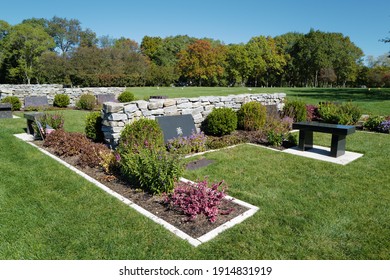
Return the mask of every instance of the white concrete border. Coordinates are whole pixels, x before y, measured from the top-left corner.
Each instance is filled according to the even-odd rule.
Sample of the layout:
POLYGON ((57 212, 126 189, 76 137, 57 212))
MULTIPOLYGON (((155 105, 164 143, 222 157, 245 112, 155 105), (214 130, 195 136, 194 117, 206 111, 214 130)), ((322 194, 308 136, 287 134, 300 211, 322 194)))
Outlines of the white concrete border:
MULTIPOLYGON (((249 208, 247 211, 222 225, 198 238, 194 238, 170 224, 164 220, 156 216, 133 202, 110 189, 103 184, 74 167, 61 159, 32 143, 32 138, 26 133, 21 134, 15 134, 14 136, 28 143, 42 152, 81 176, 101 189, 124 203, 143 215, 166 228, 177 236, 189 242, 192 246, 196 247, 212 239, 222 232, 245 220, 256 213, 259 208, 243 201, 234 198, 229 196, 225 198, 233 201, 233 202, 243 206, 249 208)), ((183 182, 192 182, 184 178, 180 178, 183 182)))

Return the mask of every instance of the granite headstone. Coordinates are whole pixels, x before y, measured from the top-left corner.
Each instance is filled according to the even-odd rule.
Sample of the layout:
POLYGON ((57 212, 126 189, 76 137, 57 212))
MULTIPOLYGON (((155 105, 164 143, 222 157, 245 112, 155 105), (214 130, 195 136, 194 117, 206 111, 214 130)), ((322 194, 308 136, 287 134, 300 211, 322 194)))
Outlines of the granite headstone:
POLYGON ((187 137, 191 135, 192 133, 196 133, 196 129, 195 125, 194 120, 191 114, 185 114, 187 115, 168 116, 164 116, 156 117, 156 120, 161 128, 163 132, 164 136, 164 141, 165 143, 172 139, 176 138, 180 136, 187 137))
POLYGON ((106 102, 118 102, 117 99, 116 99, 114 94, 100 94, 98 95, 97 96, 97 104, 100 105, 106 102))
POLYGON ((0 118, 13 118, 12 111, 12 105, 9 103, 3 103, 1 104, 0 105, 0 118))
POLYGON ((48 102, 47 96, 26 96, 24 100, 24 104, 25 108, 34 107, 46 107, 49 105, 48 102))

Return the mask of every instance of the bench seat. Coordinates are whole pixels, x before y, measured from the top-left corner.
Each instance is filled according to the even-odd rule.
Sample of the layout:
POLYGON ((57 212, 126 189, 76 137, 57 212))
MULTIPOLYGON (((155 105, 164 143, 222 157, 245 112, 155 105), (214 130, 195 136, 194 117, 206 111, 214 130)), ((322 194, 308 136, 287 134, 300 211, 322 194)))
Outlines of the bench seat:
POLYGON ((355 126, 334 124, 315 122, 298 122, 293 124, 293 129, 299 129, 299 140, 298 149, 304 151, 313 148, 313 132, 327 133, 332 134, 331 149, 330 155, 333 157, 338 157, 345 154, 346 136, 355 132, 355 126))

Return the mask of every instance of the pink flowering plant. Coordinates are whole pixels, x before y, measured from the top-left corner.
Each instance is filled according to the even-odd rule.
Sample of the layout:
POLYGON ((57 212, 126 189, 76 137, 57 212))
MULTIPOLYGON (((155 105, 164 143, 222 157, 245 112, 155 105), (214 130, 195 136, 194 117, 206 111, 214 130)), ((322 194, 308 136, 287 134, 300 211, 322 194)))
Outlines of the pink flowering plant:
POLYGON ((218 209, 222 200, 226 195, 227 188, 222 181, 218 183, 212 183, 210 187, 206 179, 195 183, 187 182, 179 182, 177 183, 173 193, 169 195, 164 194, 164 201, 167 205, 170 208, 183 213, 189 217, 189 220, 194 220, 199 214, 204 214, 212 224, 216 221, 218 214, 228 214, 231 210, 227 212, 223 212, 218 209))

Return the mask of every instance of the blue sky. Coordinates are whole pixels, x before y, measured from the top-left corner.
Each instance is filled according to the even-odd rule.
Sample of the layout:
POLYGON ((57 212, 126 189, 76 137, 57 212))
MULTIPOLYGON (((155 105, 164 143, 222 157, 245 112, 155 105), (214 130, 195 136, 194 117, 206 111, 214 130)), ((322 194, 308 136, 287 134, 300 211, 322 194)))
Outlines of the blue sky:
POLYGON ((4 20, 13 25, 19 23, 24 19, 35 17, 41 17, 49 19, 55 16, 78 19, 82 23, 82 27, 92 29, 98 36, 109 35, 114 38, 125 37, 130 38, 140 43, 144 35, 164 37, 178 35, 187 35, 202 38, 206 37, 220 40, 227 44, 234 43, 247 43, 252 36, 266 35, 277 36, 291 31, 306 33, 312 28, 326 32, 339 32, 351 39, 367 55, 378 56, 390 52, 390 43, 386 44, 378 40, 390 36, 390 0, 372 0, 368 1, 354 0, 325 0, 321 1, 311 0, 236 0, 200 0, 196 1, 182 0, 126 0, 96 1, 84 0, 51 1, 11 0, 0 4, 0 19, 4 20))

